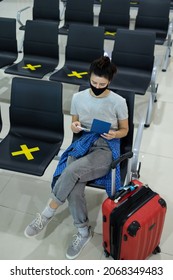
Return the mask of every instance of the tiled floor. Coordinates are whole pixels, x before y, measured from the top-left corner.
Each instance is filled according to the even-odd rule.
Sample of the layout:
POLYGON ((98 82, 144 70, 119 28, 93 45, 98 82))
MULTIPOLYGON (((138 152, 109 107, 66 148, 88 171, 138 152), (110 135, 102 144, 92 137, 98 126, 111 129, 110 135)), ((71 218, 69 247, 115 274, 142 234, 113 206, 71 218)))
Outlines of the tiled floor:
MULTIPOLYGON (((6 170, 0 170, 0 260, 6 260, 10 259, 19 260, 65 259, 65 254, 68 243, 75 231, 71 217, 66 204, 59 209, 55 217, 48 227, 39 237, 32 239, 28 239, 24 236, 23 232, 26 226, 33 218, 36 212, 41 211, 45 205, 50 189, 50 183, 57 161, 54 159, 41 178, 33 176, 11 172, 6 170)), ((148 184, 154 190, 162 195, 167 203, 168 207, 164 229, 161 241, 161 254, 149 256, 150 260, 173 260, 173 225, 171 216, 173 212, 173 194, 172 185, 173 177, 172 173, 173 165, 173 124, 173 61, 171 57, 167 72, 161 72, 159 69, 157 80, 159 84, 158 93, 158 101, 154 106, 155 108, 150 128, 144 129, 139 158, 142 164, 140 180, 148 184)), ((89 260, 105 260, 102 245, 102 218, 100 205, 106 196, 104 192, 89 188, 87 188, 86 193, 88 204, 90 222, 94 231, 94 237, 80 255, 78 259, 89 260)), ((9 104, 11 77, 0 70, 0 98, 3 121, 3 127, 0 138, 5 136, 9 127, 8 110, 9 104)), ((63 148, 67 147, 71 140, 71 134, 69 130, 70 121, 69 110, 72 94, 77 91, 77 87, 64 85, 64 101, 63 101, 65 116, 65 139, 63 144, 63 148)), ((16 12, 20 9, 29 5, 32 6, 32 0, 5 0, 0 3, 0 16, 7 17, 16 17, 16 12)), ((147 93, 145 98, 136 96, 135 114, 136 127, 142 117, 141 111, 143 112, 146 107, 147 93)), ((156 47, 156 56, 159 67, 163 56, 164 47, 156 47)), ((66 38, 62 36, 60 39, 61 58, 63 63, 64 55, 64 49, 66 38)), ((105 50, 109 53, 112 48, 112 42, 105 41, 105 50)), ((31 17, 31 10, 27 10, 24 16, 24 20, 31 17)), ((22 31, 17 32, 19 42, 22 37, 22 31)), ((95 13, 97 14, 99 8, 95 6, 95 13)), ((136 12, 132 11, 132 18, 136 12)))

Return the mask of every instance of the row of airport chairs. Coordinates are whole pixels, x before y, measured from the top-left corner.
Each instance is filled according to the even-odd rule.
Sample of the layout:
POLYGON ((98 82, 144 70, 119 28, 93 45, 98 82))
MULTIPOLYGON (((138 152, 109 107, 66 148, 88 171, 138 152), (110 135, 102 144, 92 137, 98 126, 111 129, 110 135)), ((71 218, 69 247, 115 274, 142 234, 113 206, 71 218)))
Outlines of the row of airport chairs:
MULTIPOLYGON (((139 3, 137 16, 136 16, 134 29, 141 30, 149 30, 156 33, 156 38, 155 43, 158 45, 166 45, 166 48, 164 56, 163 71, 167 70, 169 59, 171 55, 172 39, 173 23, 170 19, 170 0, 144 0, 139 3)), ((85 1, 81 0, 67 0, 66 4, 64 21, 64 25, 60 28, 59 24, 61 21, 59 10, 59 0, 52 0, 49 4, 49 0, 34 0, 33 7, 33 20, 52 22, 56 22, 58 25, 58 33, 61 34, 67 35, 69 31, 69 26, 74 23, 81 24, 93 25, 94 20, 93 7, 93 0, 89 0, 85 1)), ((101 0, 101 7, 98 20, 98 25, 104 27, 104 39, 111 39, 115 40, 117 29, 122 28, 129 29, 130 23, 130 0, 101 0)), ((20 18, 22 11, 30 7, 26 7, 18 12, 17 19, 22 29, 25 29, 25 25, 22 24, 20 18)))
MULTIPOLYGON (((146 1, 144 0, 129 0, 131 8, 132 7, 137 7, 138 9, 140 2, 146 1)), ((94 4, 99 5, 103 4, 102 3, 102 0, 94 0, 94 4)), ((169 1, 171 2, 170 4, 170 8, 172 11, 173 7, 173 0, 169 1)), ((63 2, 65 4, 67 0, 61 0, 61 2, 63 2)))
MULTIPOLYGON (((70 25, 65 54, 65 62, 62 68, 55 70, 59 61, 59 48, 57 38, 57 25, 54 23, 48 23, 29 20, 26 24, 23 53, 23 57, 21 61, 10 66, 5 69, 6 74, 25 76, 42 79, 45 75, 49 73, 49 79, 53 81, 80 85, 88 82, 88 70, 91 62, 104 54, 104 28, 85 25, 70 25)), ((116 39, 112 53, 112 60, 117 67, 117 72, 110 85, 110 89, 117 90, 125 90, 137 93, 143 96, 150 87, 150 98, 146 118, 146 126, 150 125, 153 103, 156 99, 156 67, 154 64, 155 32, 119 29, 117 33, 116 39)), ((11 54, 7 55, 8 46, 12 46, 7 39, 6 53, 5 58, 11 59, 11 54)), ((2 68, 4 60, 0 57, 0 62, 2 68)), ((14 23, 13 19, 10 23, 14 23)))
MULTIPOLYGON (((11 96, 9 112, 10 126, 8 133, 0 143, 0 168, 9 170, 38 176, 42 176, 52 159, 56 157, 61 148, 64 137, 64 122, 62 106, 62 84, 56 82, 41 80, 15 77, 12 79, 11 90, 11 96)), ((134 128, 133 120, 134 110, 134 93, 129 94, 128 92, 122 91, 118 91, 117 93, 126 99, 129 115, 129 131, 127 136, 121 139, 121 156, 116 163, 123 161, 121 165, 121 175, 122 185, 127 177, 127 172, 132 173, 129 163, 127 159, 132 157, 132 152, 137 153, 137 147, 133 148, 134 128)), ((85 89, 87 86, 81 86, 80 90, 85 89)), ((133 177, 137 174, 133 172, 133 177)), ((0 123, 2 128, 2 119, 0 123)), ((138 141, 138 148, 140 144, 138 141)), ((100 186, 99 187, 104 188, 104 186, 100 186)))
MULTIPOLYGON (((166 38, 168 30, 170 6, 171 0, 144 0, 139 2, 138 12, 136 17, 135 28, 140 29, 138 28, 152 29, 156 31, 157 40, 162 41, 166 38)), ((114 39, 115 37, 117 28, 129 28, 130 24, 130 0, 102 0, 100 12, 98 18, 98 26, 104 26, 105 30, 105 39, 114 39)), ((68 35, 69 25, 73 23, 86 24, 94 25, 94 14, 93 10, 94 0, 89 0, 85 1, 81 0, 67 0, 66 3, 64 19, 64 24, 62 27, 58 27, 58 33, 68 35)), ((34 0, 33 5, 32 16, 33 20, 40 20, 51 21, 55 22, 59 25, 62 20, 60 13, 60 9, 59 0, 34 0)), ((25 29, 25 25, 21 21, 21 13, 31 7, 27 7, 17 12, 17 20, 20 25, 20 29, 25 29)))

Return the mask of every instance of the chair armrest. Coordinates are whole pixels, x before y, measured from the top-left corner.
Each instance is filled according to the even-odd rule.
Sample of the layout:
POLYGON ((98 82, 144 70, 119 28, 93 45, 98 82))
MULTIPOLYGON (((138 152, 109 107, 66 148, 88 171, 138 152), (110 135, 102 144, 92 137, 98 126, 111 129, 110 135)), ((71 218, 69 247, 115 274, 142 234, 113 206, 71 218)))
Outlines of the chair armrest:
POLYGON ((17 22, 18 22, 20 26, 24 26, 24 25, 21 21, 20 16, 21 18, 21 13, 26 10, 32 7, 28 6, 22 9, 17 12, 17 22))
MULTIPOLYGON (((115 181, 116 175, 116 166, 123 161, 127 159, 129 159, 133 157, 133 151, 132 153, 131 151, 121 155, 120 157, 115 160, 113 160, 111 166, 112 170, 111 175, 111 195, 110 193, 109 198, 114 199, 114 198, 116 191, 115 181), (114 170, 115 168, 115 172, 114 170)), ((127 173, 130 171, 128 165, 127 171, 128 169, 128 172, 127 173)), ((130 176, 129 174, 126 175, 128 176, 128 181, 130 176)), ((128 164, 129 166, 129 162, 128 160, 128 164)))
POLYGON ((133 157, 133 152, 128 152, 122 155, 117 159, 113 161, 111 165, 111 169, 115 169, 118 164, 125 160, 133 157))
POLYGON ((173 19, 172 19, 169 24, 167 36, 167 46, 170 47, 171 47, 172 38, 173 28, 173 19))

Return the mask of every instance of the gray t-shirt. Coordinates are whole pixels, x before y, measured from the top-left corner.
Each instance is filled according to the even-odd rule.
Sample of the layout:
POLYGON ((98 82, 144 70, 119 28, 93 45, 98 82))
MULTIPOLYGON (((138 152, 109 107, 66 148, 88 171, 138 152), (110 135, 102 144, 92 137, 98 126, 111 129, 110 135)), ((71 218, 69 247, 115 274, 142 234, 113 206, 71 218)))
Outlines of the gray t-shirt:
POLYGON ((118 128, 118 120, 123 120, 128 118, 128 111, 127 107, 126 100, 117 94, 111 91, 109 93, 106 97, 98 98, 95 97, 90 94, 90 89, 86 89, 86 90, 78 92, 73 95, 71 106, 71 111, 69 112, 73 115, 78 115, 82 126, 83 126, 90 129, 92 122, 94 118, 97 119, 111 123, 111 128, 117 130, 118 128))

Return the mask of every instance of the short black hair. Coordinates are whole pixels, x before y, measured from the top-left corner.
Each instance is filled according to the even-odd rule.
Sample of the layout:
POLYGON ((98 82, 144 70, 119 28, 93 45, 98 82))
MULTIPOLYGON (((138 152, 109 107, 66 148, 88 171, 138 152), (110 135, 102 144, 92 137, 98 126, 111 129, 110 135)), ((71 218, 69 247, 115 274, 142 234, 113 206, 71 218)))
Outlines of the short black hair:
POLYGON ((110 81, 112 80, 113 76, 117 71, 117 69, 115 65, 113 64, 108 56, 103 56, 93 61, 90 66, 89 71, 89 77, 90 77, 92 73, 100 77, 104 77, 110 81))

